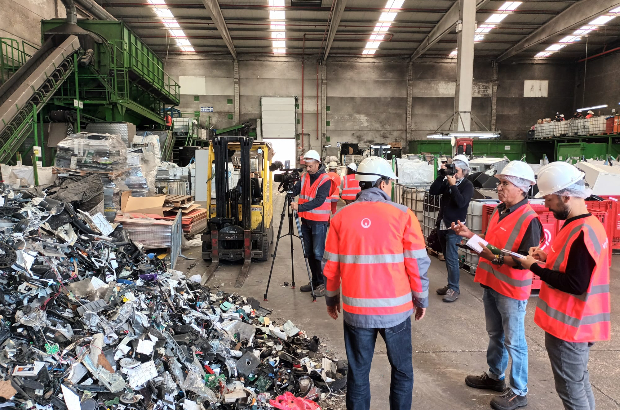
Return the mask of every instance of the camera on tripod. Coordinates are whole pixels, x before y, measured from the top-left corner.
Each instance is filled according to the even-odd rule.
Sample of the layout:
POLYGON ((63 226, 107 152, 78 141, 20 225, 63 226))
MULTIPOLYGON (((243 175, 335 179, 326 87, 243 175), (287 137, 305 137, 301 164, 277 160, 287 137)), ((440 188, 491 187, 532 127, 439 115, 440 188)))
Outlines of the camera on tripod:
POLYGON ((451 163, 453 164, 446 164, 445 166, 446 168, 445 169, 441 168, 439 171, 439 173, 443 176, 448 176, 455 175, 456 173, 455 164, 451 163))
POLYGON ((286 160, 286 165, 279 161, 275 161, 270 167, 271 172, 278 171, 283 171, 282 173, 274 175, 274 182, 279 182, 278 191, 281 192, 291 191, 296 182, 300 181, 301 177, 300 172, 304 170, 301 168, 297 169, 293 168, 289 168, 290 162, 286 160))

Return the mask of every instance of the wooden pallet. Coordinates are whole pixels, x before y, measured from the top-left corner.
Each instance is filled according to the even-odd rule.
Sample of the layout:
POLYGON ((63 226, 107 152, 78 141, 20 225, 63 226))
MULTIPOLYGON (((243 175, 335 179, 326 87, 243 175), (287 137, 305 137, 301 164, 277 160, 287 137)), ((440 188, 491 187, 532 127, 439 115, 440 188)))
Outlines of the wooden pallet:
POLYGON ((53 167, 52 172, 54 174, 59 174, 57 175, 66 174, 71 175, 86 176, 94 174, 99 174, 103 176, 106 175, 110 178, 116 178, 126 173, 129 169, 129 168, 113 171, 83 170, 64 168, 53 167))
POLYGON ((193 201, 193 200, 192 196, 186 195, 167 195, 165 200, 165 204, 175 207, 181 207, 188 204, 193 201))

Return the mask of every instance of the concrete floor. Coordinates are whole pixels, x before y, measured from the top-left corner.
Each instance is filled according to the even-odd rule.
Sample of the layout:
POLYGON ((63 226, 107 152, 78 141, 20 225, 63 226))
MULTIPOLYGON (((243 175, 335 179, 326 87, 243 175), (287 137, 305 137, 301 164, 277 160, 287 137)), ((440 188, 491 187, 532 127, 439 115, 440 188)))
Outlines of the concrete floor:
MULTIPOLYGON (((426 317, 412 326, 414 380, 413 409, 487 409, 494 393, 470 388, 463 383, 467 374, 480 374, 486 370, 486 348, 488 339, 485 328, 481 288, 467 271, 461 271, 461 295, 458 301, 452 304, 443 303, 433 290, 446 284, 446 271, 444 263, 431 256, 432 263, 429 272, 431 297, 426 317)), ((310 336, 316 335, 336 357, 346 359, 341 316, 336 322, 327 315, 323 298, 312 304, 310 295, 282 286, 284 282, 291 282, 291 262, 289 237, 281 240, 271 282, 268 301, 262 305, 273 310, 272 317, 290 319, 310 336)), ((590 373, 598 410, 620 409, 620 340, 617 336, 620 319, 620 300, 612 297, 612 340, 596 344, 592 349, 590 357, 590 373)), ((544 344, 544 333, 533 321, 536 300, 535 296, 530 299, 526 321, 526 335, 529 347, 529 389, 527 410, 547 410, 562 409, 562 404, 555 391, 553 377, 544 344)), ((210 282, 210 286, 262 300, 265 290, 271 264, 271 260, 265 262, 253 262, 249 278, 241 289, 233 288, 242 265, 233 263, 223 264, 210 282)), ((388 409, 390 369, 383 340, 378 337, 370 378, 373 409, 388 409)), ((183 254, 196 260, 181 260, 176 268, 191 274, 202 274, 208 264, 201 259, 200 247, 183 250, 183 254)), ((299 239, 294 239, 295 255, 295 274, 297 287, 308 282, 299 239)), ((620 256, 613 256, 611 295, 620 294, 620 283, 614 280, 620 273, 620 256)), ((277 234, 283 197, 278 193, 274 199, 275 215, 274 222, 277 234)), ((288 224, 286 220, 282 231, 287 232, 288 224)))

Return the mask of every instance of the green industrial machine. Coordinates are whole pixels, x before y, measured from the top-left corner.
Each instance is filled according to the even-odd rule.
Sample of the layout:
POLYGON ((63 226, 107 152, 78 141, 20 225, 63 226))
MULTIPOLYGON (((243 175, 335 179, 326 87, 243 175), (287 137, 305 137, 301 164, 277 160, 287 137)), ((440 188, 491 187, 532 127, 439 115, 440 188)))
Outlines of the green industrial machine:
POLYGON ((180 103, 180 87, 163 69, 163 62, 133 33, 120 21, 80 20, 75 23, 64 19, 41 21, 43 46, 38 50, 26 50, 28 45, 5 39, 0 42, 0 79, 3 83, 0 87, 0 162, 5 163, 10 161, 16 152, 27 153, 29 147, 23 148, 25 142, 30 136, 31 145, 43 145, 43 122, 60 122, 71 123, 75 132, 81 131, 82 126, 90 122, 130 122, 143 129, 157 130, 165 127, 164 112, 180 103))
POLYGON ((588 159, 592 158, 605 159, 608 153, 608 145, 604 143, 595 143, 575 142, 573 143, 558 143, 556 153, 558 161, 564 161, 570 158, 580 158, 584 157, 588 159))
POLYGON ((483 156, 495 158, 501 158, 506 157, 510 160, 520 160, 526 152, 526 142, 518 140, 499 140, 475 139, 473 145, 473 152, 475 156, 483 156))
POLYGON ((428 153, 436 155, 443 155, 452 156, 452 148, 450 140, 414 140, 409 142, 408 152, 411 154, 428 153))

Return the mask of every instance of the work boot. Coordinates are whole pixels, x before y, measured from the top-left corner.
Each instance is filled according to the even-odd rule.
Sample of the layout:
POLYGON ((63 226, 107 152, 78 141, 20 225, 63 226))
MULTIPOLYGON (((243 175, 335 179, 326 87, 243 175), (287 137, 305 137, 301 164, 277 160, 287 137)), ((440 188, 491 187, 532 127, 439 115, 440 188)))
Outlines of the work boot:
POLYGON ((479 376, 470 375, 466 376, 465 381, 466 385, 473 388, 482 389, 494 390, 495 391, 502 392, 506 390, 505 380, 496 380, 488 376, 486 372, 479 376))
POLYGON ((300 288, 299 288, 301 292, 311 292, 312 289, 310 281, 308 284, 300 286, 300 288))
POLYGON ((453 302, 457 300, 460 294, 461 293, 452 289, 448 289, 445 296, 442 298, 443 302, 449 303, 453 302))
POLYGON ((527 397, 518 395, 509 387, 502 395, 493 398, 490 403, 492 408, 496 410, 513 410, 518 408, 527 406, 527 397))
POLYGON ((326 288, 325 285, 321 284, 314 289, 314 293, 315 297, 324 297, 326 292, 326 288))
POLYGON ((445 286, 436 290, 436 293, 439 295, 446 295, 446 294, 449 288, 450 289, 448 285, 445 286))

